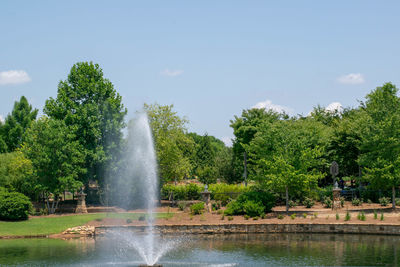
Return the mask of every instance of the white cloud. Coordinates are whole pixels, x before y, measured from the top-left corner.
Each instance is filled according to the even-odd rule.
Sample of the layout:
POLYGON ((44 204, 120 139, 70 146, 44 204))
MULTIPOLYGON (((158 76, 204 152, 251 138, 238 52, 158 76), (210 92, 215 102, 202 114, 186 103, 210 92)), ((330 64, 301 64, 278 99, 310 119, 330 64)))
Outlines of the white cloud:
POLYGON ((25 83, 31 81, 31 79, 27 73, 23 70, 10 70, 8 71, 0 72, 0 85, 16 84, 20 84, 25 83))
POLYGON ((337 80, 339 83, 346 84, 361 84, 365 82, 364 76, 360 73, 349 73, 351 74, 344 75, 337 78, 337 80))
POLYGON ((182 70, 174 70, 166 69, 162 71, 161 70, 160 74, 165 76, 174 77, 182 75, 184 71, 182 70))
POLYGON ((0 115, 0 123, 4 123, 5 120, 4 119, 2 115, 0 115))
POLYGON ((293 109, 285 106, 274 104, 273 105, 272 101, 267 99, 266 101, 260 102, 259 102, 251 108, 256 108, 260 109, 261 108, 265 108, 266 110, 270 110, 281 113, 283 112, 288 113, 292 113, 293 111, 293 109))
POLYGON ((221 140, 223 141, 226 146, 231 147, 232 147, 232 140, 233 138, 229 136, 224 136, 226 137, 222 137, 221 140))
POLYGON ((340 114, 343 110, 343 105, 342 107, 341 103, 337 102, 333 102, 331 103, 324 109, 328 112, 333 112, 338 111, 340 114))

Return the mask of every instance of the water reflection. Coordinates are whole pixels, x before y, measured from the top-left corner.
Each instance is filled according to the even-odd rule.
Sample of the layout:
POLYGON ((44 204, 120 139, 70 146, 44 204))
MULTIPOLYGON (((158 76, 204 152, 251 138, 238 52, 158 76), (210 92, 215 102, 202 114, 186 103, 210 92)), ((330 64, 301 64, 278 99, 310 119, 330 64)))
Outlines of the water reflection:
MULTIPOLYGON (((165 266, 316 266, 399 266, 400 238, 395 236, 350 235, 290 234, 260 234, 244 235, 223 235, 189 236, 190 242, 186 242, 184 246, 178 247, 159 260, 165 266)), ((123 266, 134 266, 140 264, 140 259, 134 254, 128 252, 116 253, 117 243, 105 237, 100 237, 96 239, 71 239, 67 240, 47 239, 26 239, 0 240, 0 265, 53 266, 104 266, 109 264, 123 266)), ((165 235, 166 239, 171 238, 165 235)))

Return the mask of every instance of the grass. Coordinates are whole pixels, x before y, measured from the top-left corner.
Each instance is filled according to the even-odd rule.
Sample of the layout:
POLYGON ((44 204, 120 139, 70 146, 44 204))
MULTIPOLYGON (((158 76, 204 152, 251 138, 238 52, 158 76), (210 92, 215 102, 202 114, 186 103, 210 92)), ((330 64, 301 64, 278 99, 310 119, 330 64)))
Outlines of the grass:
MULTIPOLYGON (((0 221, 0 236, 22 236, 45 235, 60 233, 68 228, 83 225, 93 220, 98 220, 106 218, 112 218, 136 220, 144 214, 141 213, 96 213, 92 214, 67 215, 63 216, 31 218, 29 220, 16 222, 0 221)), ((157 213, 156 218, 169 218, 173 216, 173 214, 163 213, 157 213)))

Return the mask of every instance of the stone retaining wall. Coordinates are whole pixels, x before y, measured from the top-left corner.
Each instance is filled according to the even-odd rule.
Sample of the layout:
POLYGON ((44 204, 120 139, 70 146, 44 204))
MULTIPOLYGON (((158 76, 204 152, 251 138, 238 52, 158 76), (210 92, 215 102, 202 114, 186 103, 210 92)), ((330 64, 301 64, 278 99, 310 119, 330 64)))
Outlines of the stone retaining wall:
MULTIPOLYGON (((354 234, 370 234, 393 235, 400 235, 400 225, 394 225, 382 224, 378 225, 374 224, 223 224, 221 225, 169 225, 155 226, 155 230, 164 234, 219 234, 242 233, 323 233, 354 234)), ((101 226, 95 228, 95 235, 102 235, 108 230, 120 229, 123 230, 129 230, 137 232, 144 232, 147 228, 147 226, 101 226)))

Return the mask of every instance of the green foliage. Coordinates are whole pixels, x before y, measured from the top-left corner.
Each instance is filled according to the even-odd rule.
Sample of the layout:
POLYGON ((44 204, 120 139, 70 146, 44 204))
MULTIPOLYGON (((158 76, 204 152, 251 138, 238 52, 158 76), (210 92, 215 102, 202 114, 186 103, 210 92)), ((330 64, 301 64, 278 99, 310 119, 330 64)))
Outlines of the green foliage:
POLYGON ((381 206, 387 206, 390 202, 389 198, 385 197, 381 197, 383 198, 379 198, 379 202, 381 206))
POLYGON ((202 214, 204 210, 204 202, 198 202, 200 203, 196 203, 190 206, 191 213, 194 215, 198 214, 202 214))
POLYGON ((212 166, 204 166, 206 167, 201 167, 197 168, 197 174, 199 177, 199 181, 205 184, 215 183, 217 180, 216 169, 212 166))
POLYGON ((305 198, 303 201, 303 205, 307 208, 311 208, 313 207, 315 203, 313 199, 309 198, 305 198))
POLYGON ((233 216, 228 216, 228 221, 232 221, 233 220, 233 216))
POLYGON ((266 212, 270 212, 275 203, 275 199, 273 195, 266 191, 248 191, 250 192, 245 192, 239 195, 237 199, 232 201, 228 204, 224 214, 231 215, 240 215, 247 214, 251 216, 255 216, 255 214, 259 216, 266 212))
POLYGON ((128 224, 132 223, 132 218, 131 220, 130 218, 126 220, 127 225, 128 224))
POLYGON ((291 200, 289 202, 289 207, 292 208, 297 206, 299 204, 295 201, 291 200))
POLYGON ((7 190, 0 188, 0 220, 11 220, 15 221, 20 220, 27 220, 29 213, 32 208, 32 205, 28 197, 20 193, 16 192, 8 192, 7 190))
POLYGON ((14 151, 21 146, 24 140, 25 132, 30 126, 31 122, 35 120, 38 112, 37 108, 33 110, 31 104, 30 106, 25 96, 21 96, 19 103, 17 100, 14 104, 12 112, 6 117, 5 121, 4 126, 1 127, 0 136, 2 140, 0 146, 0 153, 6 151, 10 152, 14 151))
POLYGON ((37 181, 34 180, 33 173, 33 169, 32 162, 24 156, 24 154, 19 151, 13 152, 0 154, 0 187, 5 187, 12 191, 16 191, 24 194, 28 196, 34 197, 37 190, 36 185, 37 181))
POLYGON ((201 195, 200 193, 202 189, 199 185, 192 183, 190 184, 184 185, 164 184, 161 189, 161 198, 164 199, 168 199, 170 195, 171 193, 172 195, 174 200, 196 200, 200 199, 201 195))
POLYGON ((284 219, 284 215, 280 214, 278 214, 277 218, 281 220, 284 219))
POLYGON ((174 110, 173 112, 173 105, 168 105, 164 106, 157 104, 149 105, 145 103, 144 109, 148 114, 152 131, 154 137, 160 176, 164 182, 171 181, 179 181, 185 177, 189 177, 192 167, 190 160, 190 156, 194 153, 195 144, 192 138, 188 137, 186 134, 187 130, 185 125, 189 122, 184 118, 180 118, 174 110))
POLYGON ((400 206, 400 198, 396 198, 395 201, 396 206, 400 206))
POLYGON ((185 210, 187 206, 186 202, 178 202, 178 206, 179 210, 184 211, 185 210))
POLYGON ((229 184, 221 183, 217 184, 209 184, 208 189, 211 193, 211 199, 222 202, 220 203, 224 206, 232 199, 236 199, 241 193, 246 192, 250 190, 250 187, 245 187, 245 186, 241 184, 238 185, 234 184, 229 184))
POLYGON ((245 220, 247 220, 251 217, 249 215, 245 214, 244 217, 245 220))
POLYGON ((305 213, 302 214, 303 218, 307 218, 307 214, 305 213))
POLYGON ((361 200, 357 198, 353 198, 352 201, 352 205, 355 206, 361 206, 362 204, 361 200))
POLYGON ((337 212, 336 214, 336 220, 339 220, 340 218, 339 214, 337 212))
POLYGON ((294 213, 295 214, 291 214, 291 216, 290 216, 293 221, 296 217, 296 214, 294 213))
POLYGON ((91 62, 80 62, 73 65, 66 80, 60 81, 56 99, 50 98, 45 102, 44 113, 53 119, 63 121, 65 126, 71 130, 73 135, 73 140, 78 142, 84 161, 84 167, 87 171, 83 174, 83 178, 79 179, 86 183, 89 179, 98 180, 101 184, 107 174, 115 173, 117 167, 118 155, 120 152, 122 143, 122 129, 125 125, 124 118, 127 112, 122 103, 122 98, 116 91, 112 83, 107 79, 103 77, 103 72, 99 65, 91 62))
POLYGON ((329 197, 325 197, 323 202, 325 207, 328 208, 332 208, 333 203, 331 199, 329 197))
POLYGON ((351 216, 349 212, 350 211, 347 211, 345 217, 345 221, 347 221, 351 220, 351 216))
POLYGON ((376 220, 378 217, 377 211, 375 209, 374 211, 374 219, 376 220))
POLYGON ((384 219, 384 213, 382 211, 380 218, 381 221, 385 220, 384 219))

